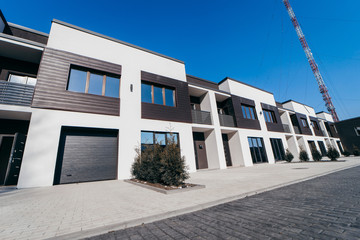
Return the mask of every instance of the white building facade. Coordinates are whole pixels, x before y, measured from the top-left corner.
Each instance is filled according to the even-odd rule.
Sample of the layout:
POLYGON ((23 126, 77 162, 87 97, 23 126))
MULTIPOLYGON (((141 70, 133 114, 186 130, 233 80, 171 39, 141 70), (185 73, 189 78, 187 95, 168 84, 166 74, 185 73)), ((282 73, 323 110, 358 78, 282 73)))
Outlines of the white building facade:
POLYGON ((280 104, 275 101, 274 94, 227 77, 218 84, 186 74, 184 62, 59 21, 54 19, 49 35, 6 22, 0 11, 1 18, 0 49, 1 66, 0 93, 0 185, 15 185, 19 188, 50 186, 56 184, 131 178, 131 166, 136 155, 135 148, 156 142, 165 144, 171 131, 175 136, 191 173, 201 169, 224 169, 230 167, 251 166, 258 163, 273 163, 283 159, 286 148, 298 159, 299 149, 305 149, 311 157, 311 148, 316 148, 324 154, 327 146, 331 145, 342 151, 331 116, 326 113, 316 114, 311 107, 292 101, 280 104))

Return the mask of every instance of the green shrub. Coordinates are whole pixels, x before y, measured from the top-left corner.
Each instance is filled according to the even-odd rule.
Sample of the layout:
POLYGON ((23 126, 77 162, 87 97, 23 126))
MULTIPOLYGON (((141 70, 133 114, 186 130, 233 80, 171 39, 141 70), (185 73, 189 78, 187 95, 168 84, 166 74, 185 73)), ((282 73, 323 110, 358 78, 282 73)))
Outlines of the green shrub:
POLYGON ((287 149, 285 155, 285 159, 287 162, 291 162, 292 161, 294 157, 292 153, 287 149))
POLYGON ((322 159, 322 155, 321 154, 317 149, 313 149, 311 152, 313 160, 316 161, 320 161, 322 159))
POLYGON ((150 147, 147 147, 143 149, 139 147, 135 149, 137 153, 135 160, 132 166, 132 174, 135 178, 143 181, 147 181, 153 183, 159 183, 165 185, 173 185, 178 186, 183 184, 185 180, 189 178, 189 176, 185 162, 185 158, 181 157, 179 145, 174 142, 174 137, 171 133, 166 145, 162 146, 156 143, 150 147))
POLYGON ((301 161, 309 161, 309 157, 307 152, 306 151, 302 149, 301 151, 300 149, 299 158, 301 161))
POLYGON ((344 151, 343 154, 345 157, 349 157, 350 156, 350 152, 346 151, 344 151))
POLYGON ((360 156, 360 152, 357 146, 353 145, 353 150, 354 148, 353 153, 353 155, 356 156, 360 156))
POLYGON ((340 156, 339 152, 333 147, 329 147, 327 151, 327 158, 328 156, 331 160, 332 161, 336 161, 340 156))

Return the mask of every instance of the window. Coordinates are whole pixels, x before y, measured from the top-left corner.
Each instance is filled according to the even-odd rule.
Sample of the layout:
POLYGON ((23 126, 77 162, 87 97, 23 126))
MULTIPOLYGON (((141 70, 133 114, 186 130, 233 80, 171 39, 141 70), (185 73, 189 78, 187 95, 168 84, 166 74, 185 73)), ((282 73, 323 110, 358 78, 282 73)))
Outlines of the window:
POLYGON ((311 120, 310 123, 313 128, 317 130, 319 130, 319 127, 317 122, 313 120, 311 120))
POLYGON ((241 105, 242 109, 243 117, 247 119, 251 119, 256 120, 257 118, 256 114, 255 109, 253 106, 241 105))
POLYGON ((303 118, 301 118, 301 122, 304 128, 309 128, 309 126, 307 120, 303 118))
POLYGON ((141 90, 142 102, 169 106, 174 107, 175 107, 175 90, 168 87, 160 86, 142 82, 141 86, 141 90))
POLYGON ((79 67, 72 66, 70 70, 68 85, 67 90, 75 92, 85 93, 105 96, 119 98, 119 93, 120 77, 109 73, 104 73, 94 70, 87 69, 79 67))
POLYGON ((37 79, 32 77, 19 75, 15 74, 9 74, 8 81, 10 82, 24 84, 35 86, 36 85, 37 79))
POLYGON ((275 113, 272 111, 267 110, 263 110, 264 116, 266 122, 274 123, 278 122, 276 120, 275 113))
POLYGON ((147 147, 151 146, 155 143, 160 144, 158 145, 165 146, 172 138, 176 144, 180 144, 178 142, 178 133, 162 132, 155 132, 145 131, 141 131, 141 148, 142 150, 146 148, 147 147))
POLYGON ((355 127, 354 130, 355 128, 355 132, 357 136, 360 136, 360 127, 355 127))

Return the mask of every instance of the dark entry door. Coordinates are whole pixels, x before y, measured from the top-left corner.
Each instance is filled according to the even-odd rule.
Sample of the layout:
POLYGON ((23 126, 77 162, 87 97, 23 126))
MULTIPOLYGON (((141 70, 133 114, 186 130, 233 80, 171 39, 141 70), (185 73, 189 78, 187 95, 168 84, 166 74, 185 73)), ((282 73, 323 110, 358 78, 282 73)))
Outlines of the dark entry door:
POLYGON ((308 141, 309 146, 311 151, 313 150, 317 150, 316 146, 314 141, 308 141))
POLYGON ((222 134, 222 138, 223 142, 224 152, 226 161, 226 165, 228 166, 232 166, 232 164, 229 145, 228 139, 228 135, 226 134, 222 134))
POLYGON ((285 156, 283 144, 281 139, 271 138, 270 137, 270 141, 271 143, 274 156, 274 157, 276 161, 283 160, 285 159, 285 156))
POLYGON ((342 155, 343 153, 344 155, 344 151, 341 145, 341 142, 340 141, 336 141, 339 149, 342 155))
POLYGON ((58 156, 54 180, 54 184, 74 183, 83 182, 117 179, 118 145, 118 134, 117 130, 77 128, 63 128, 62 131, 59 145, 58 156))
POLYGON ((318 142, 322 156, 326 156, 327 152, 326 151, 325 145, 324 145, 323 141, 318 141, 318 142))
POLYGON ((266 151, 263 143, 263 139, 262 138, 254 137, 248 137, 248 140, 253 163, 263 163, 269 161, 267 160, 266 151))
POLYGON ((20 171, 23 154, 25 145, 26 137, 25 135, 20 133, 16 133, 14 137, 3 137, 0 148, 0 185, 17 185, 19 175, 20 171))
POLYGON ((206 152, 205 140, 204 133, 200 132, 193 132, 194 145, 196 161, 196 168, 199 169, 207 169, 208 167, 207 157, 206 152))

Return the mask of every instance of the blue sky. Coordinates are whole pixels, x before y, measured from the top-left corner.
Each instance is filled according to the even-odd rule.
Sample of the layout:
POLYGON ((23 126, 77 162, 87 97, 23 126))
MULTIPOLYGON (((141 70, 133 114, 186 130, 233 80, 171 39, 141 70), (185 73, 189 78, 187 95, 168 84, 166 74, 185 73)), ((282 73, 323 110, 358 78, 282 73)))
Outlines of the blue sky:
MULTIPOLYGON (((163 0, 103 1, 72 1, 68 0, 56 1, 14 1, 2 1, 1 8, 8 21, 48 33, 50 29, 51 21, 54 18, 134 44, 185 61, 187 73, 212 81, 218 82, 227 76, 246 82, 274 93, 276 100, 281 102, 290 99, 298 101, 314 107, 316 111, 322 111, 326 109, 315 80, 289 18, 281 0, 255 0, 213 1, 197 0, 167 1, 163 0)), ((346 119, 360 116, 360 16, 357 12, 360 8, 360 0, 289 0, 299 21, 332 98, 340 119, 346 119)))

